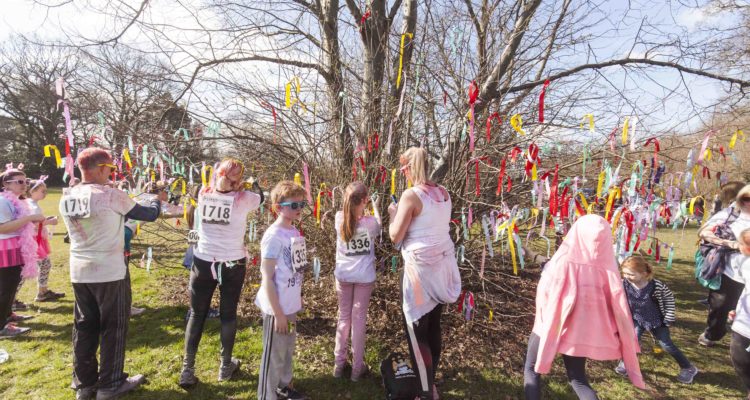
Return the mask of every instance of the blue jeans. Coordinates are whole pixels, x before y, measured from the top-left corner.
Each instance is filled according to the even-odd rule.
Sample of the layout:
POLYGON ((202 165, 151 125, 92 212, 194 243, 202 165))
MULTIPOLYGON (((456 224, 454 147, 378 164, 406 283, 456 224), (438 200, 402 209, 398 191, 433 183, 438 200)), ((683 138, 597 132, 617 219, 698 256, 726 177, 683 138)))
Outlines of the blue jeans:
MULTIPOLYGON (((681 368, 688 368, 692 365, 682 352, 676 346, 671 339, 668 326, 662 325, 662 326, 649 330, 659 344, 661 348, 672 356, 677 362, 681 368)), ((640 341, 642 335, 647 329, 637 325, 635 327, 637 338, 640 341)))

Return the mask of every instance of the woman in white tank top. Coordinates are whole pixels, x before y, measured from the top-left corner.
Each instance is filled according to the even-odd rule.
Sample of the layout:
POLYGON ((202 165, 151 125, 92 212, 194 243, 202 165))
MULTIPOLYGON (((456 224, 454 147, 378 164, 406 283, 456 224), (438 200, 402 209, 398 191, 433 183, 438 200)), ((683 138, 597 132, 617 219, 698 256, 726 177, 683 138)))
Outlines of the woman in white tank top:
POLYGON ((419 373, 421 389, 420 399, 437 399, 437 390, 434 384, 434 379, 441 353, 441 339, 440 318, 444 304, 452 303, 457 300, 461 290, 461 281, 456 260, 454 246, 449 234, 451 210, 451 199, 445 188, 427 180, 428 164, 426 150, 414 146, 400 156, 401 171, 414 186, 403 193, 398 204, 392 204, 388 209, 390 216, 389 234, 393 243, 402 243, 402 256, 404 260, 403 295, 403 310, 411 357, 419 373))

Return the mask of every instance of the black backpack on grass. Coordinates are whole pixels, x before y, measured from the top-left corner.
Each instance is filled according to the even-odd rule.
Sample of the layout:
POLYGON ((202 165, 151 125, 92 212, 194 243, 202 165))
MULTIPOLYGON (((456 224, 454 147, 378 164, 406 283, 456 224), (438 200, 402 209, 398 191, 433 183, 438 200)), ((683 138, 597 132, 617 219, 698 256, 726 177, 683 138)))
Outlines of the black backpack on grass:
POLYGON ((386 400, 413 400, 420 395, 420 386, 419 379, 409 356, 399 353, 393 352, 381 362, 380 370, 383 382, 386 392, 386 400))

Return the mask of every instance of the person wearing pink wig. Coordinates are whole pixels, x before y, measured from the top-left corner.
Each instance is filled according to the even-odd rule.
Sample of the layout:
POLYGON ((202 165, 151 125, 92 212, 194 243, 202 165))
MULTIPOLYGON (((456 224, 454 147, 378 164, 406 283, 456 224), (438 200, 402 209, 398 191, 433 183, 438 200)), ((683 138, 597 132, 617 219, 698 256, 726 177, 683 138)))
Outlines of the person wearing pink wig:
POLYGON ((586 360, 623 360, 631 382, 638 388, 645 389, 636 353, 639 349, 625 291, 615 258, 610 224, 599 215, 587 215, 580 218, 571 228, 560 247, 545 267, 537 288, 535 322, 529 339, 524 372, 524 384, 526 399, 541 399, 542 386, 540 374, 548 374, 557 353, 562 354, 569 382, 580 399, 599 399, 589 384, 585 370, 586 360))

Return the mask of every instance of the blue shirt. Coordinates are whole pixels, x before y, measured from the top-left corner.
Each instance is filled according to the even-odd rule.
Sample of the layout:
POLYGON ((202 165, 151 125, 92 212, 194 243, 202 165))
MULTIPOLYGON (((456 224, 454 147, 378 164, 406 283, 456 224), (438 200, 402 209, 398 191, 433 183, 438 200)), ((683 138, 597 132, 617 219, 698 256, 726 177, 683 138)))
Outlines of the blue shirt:
POLYGON ((651 330, 659 327, 663 325, 663 318, 657 304, 652 297, 655 287, 653 279, 643 288, 639 289, 624 278, 623 282, 628 301, 633 319, 636 326, 647 330, 651 330))

